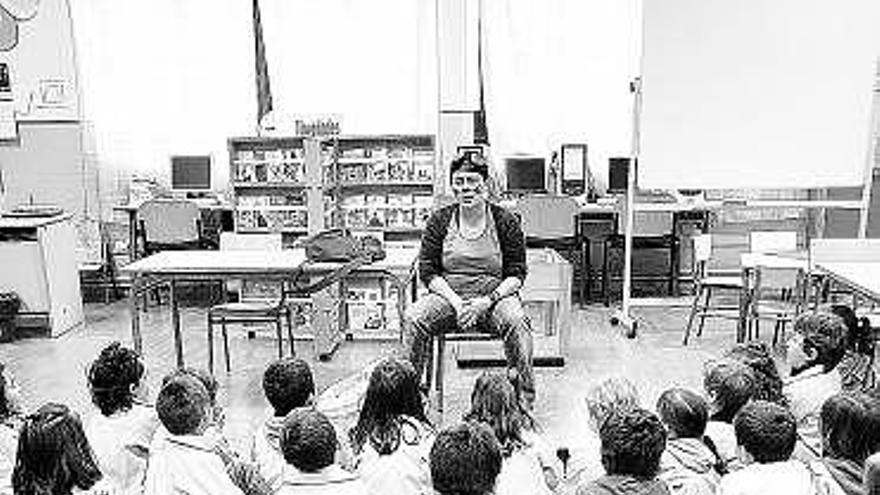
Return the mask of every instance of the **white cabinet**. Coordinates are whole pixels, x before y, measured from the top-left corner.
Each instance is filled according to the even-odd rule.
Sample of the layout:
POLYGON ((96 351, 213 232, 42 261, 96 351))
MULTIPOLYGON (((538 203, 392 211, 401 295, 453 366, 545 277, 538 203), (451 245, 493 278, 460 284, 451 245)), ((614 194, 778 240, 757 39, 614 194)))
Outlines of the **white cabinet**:
POLYGON ((83 312, 76 261, 76 237, 71 215, 64 214, 51 217, 27 218, 0 217, 0 292, 16 292, 22 301, 19 325, 44 329, 49 336, 57 336, 83 322, 83 312))

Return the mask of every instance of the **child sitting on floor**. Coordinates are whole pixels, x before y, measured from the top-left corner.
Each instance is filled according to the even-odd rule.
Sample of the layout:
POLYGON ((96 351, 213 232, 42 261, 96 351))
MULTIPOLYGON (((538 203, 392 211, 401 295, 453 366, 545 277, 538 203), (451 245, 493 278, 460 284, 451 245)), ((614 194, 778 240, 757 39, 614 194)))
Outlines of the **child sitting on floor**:
POLYGON ((438 435, 430 452, 430 468, 433 490, 440 495, 494 495, 497 478, 502 468, 502 460, 501 447, 491 429, 483 423, 473 422, 466 422, 445 430, 438 435))
POLYGON ((864 317, 858 318, 850 306, 842 305, 831 305, 830 312, 842 319, 847 330, 846 335, 846 350, 839 366, 842 381, 841 386, 844 391, 857 391, 867 393, 874 393, 877 386, 877 379, 873 365, 875 349, 874 339, 869 320, 864 317))
POLYGON ((390 358, 379 363, 372 372, 357 422, 350 432, 352 449, 357 457, 357 470, 366 485, 369 494, 418 494, 430 490, 429 454, 435 433, 426 416, 415 368, 407 361, 390 358))
POLYGON ((880 449, 880 400, 860 392, 844 392, 831 397, 823 404, 820 417, 820 425, 823 442, 823 457, 821 461, 813 463, 814 471, 819 472, 833 484, 840 487, 844 495, 860 495, 864 493, 863 476, 866 458, 880 449))
POLYGON ((12 480, 15 495, 69 495, 73 493, 80 493, 93 488, 102 476, 84 432, 79 417, 62 404, 49 403, 41 407, 34 413, 26 417, 19 433, 19 440, 12 480))
POLYGON ((505 374, 486 372, 477 379, 471 398, 471 410, 463 417, 467 421, 480 421, 492 428, 501 446, 504 459, 501 472, 497 480, 496 495, 509 495, 519 493, 539 495, 548 494, 558 484, 552 465, 547 460, 546 448, 534 429, 534 420, 522 406, 516 394, 514 386, 505 374))
POLYGON ((12 474, 16 458, 16 451, 18 443, 18 431, 22 420, 21 415, 20 390, 12 374, 4 365, 0 364, 0 495, 12 495, 12 474))
POLYGON ((634 495, 666 495, 670 493, 665 483, 657 477, 660 460, 666 444, 666 432, 660 420, 651 412, 638 408, 612 410, 605 419, 600 429, 602 463, 606 471, 605 475, 578 488, 577 495, 614 495, 622 493, 634 495))
POLYGON ((156 403, 158 415, 168 434, 152 445, 145 481, 145 495, 165 495, 171 493, 187 493, 191 495, 240 495, 244 493, 260 493, 267 494, 272 492, 258 476, 251 476, 247 491, 238 487, 228 471, 234 471, 235 458, 231 456, 225 448, 218 444, 216 435, 206 435, 214 415, 209 393, 202 381, 190 373, 177 371, 165 379, 156 403))
POLYGON ((354 474, 346 471, 334 463, 337 447, 337 438, 333 425, 323 414, 311 408, 294 409, 284 420, 280 445, 289 469, 284 470, 280 487, 275 493, 279 495, 363 495, 367 493, 365 484, 354 474))
POLYGON ((294 409, 313 405, 315 387, 311 370, 305 360, 289 357, 272 362, 266 369, 263 375, 262 384, 265 396, 273 410, 273 415, 265 420, 254 433, 251 449, 251 460, 255 462, 265 480, 276 489, 280 485, 282 473, 287 465, 284 459, 280 444, 281 432, 285 417, 294 409))
POLYGON ((657 411, 668 432, 668 439, 665 450, 661 459, 660 478, 665 481, 673 494, 701 495, 714 495, 722 471, 721 460, 714 449, 714 444, 709 444, 703 439, 708 417, 708 408, 704 399, 691 391, 678 388, 666 390, 659 398, 657 404, 657 411))
POLYGON ((766 494, 815 495, 834 492, 823 492, 820 486, 820 478, 811 472, 806 463, 790 459, 797 441, 796 430, 797 425, 794 415, 784 407, 768 401, 757 400, 748 403, 738 412, 734 420, 734 425, 743 463, 746 467, 722 477, 718 495, 761 495, 766 494))
POLYGON ((752 368, 730 358, 707 362, 704 367, 703 386, 710 403, 710 415, 704 435, 707 444, 711 442, 722 463, 721 467, 724 472, 730 472, 742 467, 737 454, 737 443, 733 423, 733 419, 742 406, 756 397, 759 392, 759 380, 752 368))
POLYGON ((846 328, 842 320, 833 314, 820 312, 804 314, 796 319, 793 326, 794 330, 786 345, 788 364, 790 368, 790 377, 784 389, 792 412, 797 422, 798 445, 795 456, 806 461, 820 460, 822 440, 819 428, 819 418, 822 405, 829 398, 842 390, 842 376, 838 367, 846 351, 846 328))
POLYGON ((132 350, 124 347, 118 342, 114 342, 103 349, 88 370, 89 389, 92 401, 101 413, 91 417, 87 424, 86 433, 104 477, 103 483, 116 495, 134 495, 142 493, 149 447, 159 423, 154 407, 146 405, 149 399, 144 366, 138 355, 132 350))

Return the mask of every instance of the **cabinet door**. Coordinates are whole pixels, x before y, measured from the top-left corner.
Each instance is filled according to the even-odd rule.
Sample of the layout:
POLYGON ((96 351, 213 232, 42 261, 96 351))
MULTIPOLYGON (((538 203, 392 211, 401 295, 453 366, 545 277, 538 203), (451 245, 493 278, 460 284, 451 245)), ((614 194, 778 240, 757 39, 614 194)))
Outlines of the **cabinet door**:
POLYGON ((42 253, 38 240, 28 240, 26 241, 12 241, 0 242, 0 271, 3 275, 0 279, 0 292, 16 292, 23 303, 20 311, 49 313, 49 299, 42 253))

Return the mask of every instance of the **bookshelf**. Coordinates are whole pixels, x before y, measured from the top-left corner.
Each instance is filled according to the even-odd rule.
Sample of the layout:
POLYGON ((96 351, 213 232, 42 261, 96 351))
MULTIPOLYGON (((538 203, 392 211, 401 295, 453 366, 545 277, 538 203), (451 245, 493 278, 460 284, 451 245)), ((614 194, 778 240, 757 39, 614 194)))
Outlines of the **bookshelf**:
MULTIPOLYGON (((339 136, 331 140, 333 152, 325 173, 327 190, 332 198, 329 207, 333 226, 348 228, 357 236, 374 236, 387 247, 408 245, 418 246, 423 228, 431 212, 437 172, 434 135, 385 135, 380 136, 339 136)), ((392 285, 375 276, 355 276, 345 283, 346 315, 349 331, 359 338, 398 338, 400 325, 396 309, 398 295, 392 285)))
MULTIPOLYGON (((232 138, 228 141, 236 233, 282 232, 285 245, 290 245, 299 236, 313 234, 328 228, 340 227, 349 229, 357 236, 374 236, 388 247, 396 245, 418 246, 425 223, 431 212, 437 174, 434 135, 381 135, 377 136, 340 136, 325 138, 291 137, 252 137, 232 138)), ((399 323, 396 308, 398 295, 392 284, 375 275, 356 274, 343 284, 345 327, 349 329, 347 337, 368 338, 398 338, 399 323)), ((247 287, 241 293, 248 298, 271 297, 271 292, 265 293, 258 287, 247 287)), ((297 318, 307 318, 307 312, 299 312, 297 318)))
POLYGON ((230 175, 234 197, 235 229, 237 233, 255 233, 282 232, 285 246, 291 244, 297 237, 320 230, 321 224, 323 194, 320 167, 316 161, 319 155, 320 142, 302 137, 245 137, 228 139, 230 158, 230 175))

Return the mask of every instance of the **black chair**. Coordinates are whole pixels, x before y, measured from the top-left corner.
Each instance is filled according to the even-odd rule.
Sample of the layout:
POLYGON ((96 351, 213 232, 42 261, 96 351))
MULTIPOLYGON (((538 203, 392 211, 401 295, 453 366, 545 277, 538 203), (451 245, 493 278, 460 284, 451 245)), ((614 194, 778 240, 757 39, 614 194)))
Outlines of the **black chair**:
MULTIPOLYGON (((666 275, 633 275, 632 281, 650 281, 663 280, 667 281, 668 295, 675 295, 678 276, 678 244, 673 213, 668 211, 635 211, 634 215, 633 236, 632 248, 634 252, 638 250, 662 250, 667 252, 668 260, 668 269, 666 275)), ((625 242, 625 235, 618 233, 607 238, 605 242, 605 251, 603 257, 603 271, 610 279, 610 258, 609 254, 611 250, 623 251, 625 242)), ((603 294, 606 306, 610 306, 610 295, 609 284, 603 282, 603 294)))
MULTIPOLYGON (((618 214, 613 211, 586 211, 579 214, 576 223, 576 235, 581 252, 581 278, 579 299, 582 306, 592 300, 593 288, 592 251, 594 246, 602 246, 604 251, 606 239, 618 233, 618 214)), ((604 296, 607 292, 608 277, 607 266, 603 259, 603 269, 601 273, 601 292, 604 296)))

